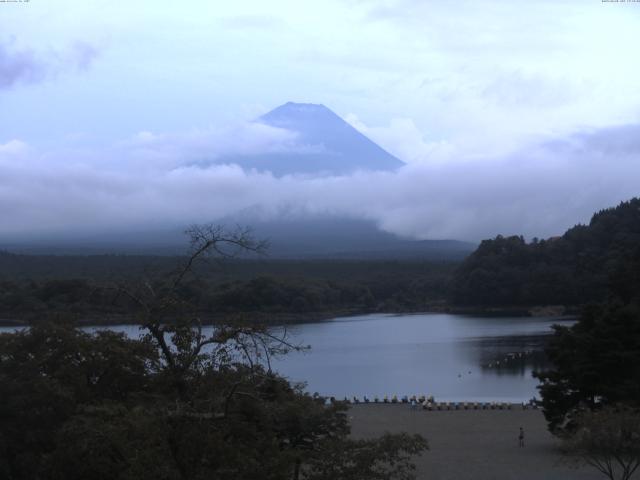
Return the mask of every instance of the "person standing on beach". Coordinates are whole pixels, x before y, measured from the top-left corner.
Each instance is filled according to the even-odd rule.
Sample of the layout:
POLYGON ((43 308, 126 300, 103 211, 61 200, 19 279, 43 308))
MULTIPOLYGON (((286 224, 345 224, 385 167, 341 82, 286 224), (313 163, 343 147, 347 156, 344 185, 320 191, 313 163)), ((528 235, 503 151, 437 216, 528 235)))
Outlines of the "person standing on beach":
POLYGON ((524 432, 523 427, 520 427, 519 432, 518 441, 519 439, 519 446, 520 448, 524 447, 524 432))

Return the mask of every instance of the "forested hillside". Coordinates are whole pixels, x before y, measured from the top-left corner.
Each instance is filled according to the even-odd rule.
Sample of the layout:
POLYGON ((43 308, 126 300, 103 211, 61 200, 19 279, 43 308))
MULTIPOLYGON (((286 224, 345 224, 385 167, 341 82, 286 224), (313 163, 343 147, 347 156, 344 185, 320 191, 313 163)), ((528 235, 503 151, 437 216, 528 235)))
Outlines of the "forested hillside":
MULTIPOLYGON (((588 225, 576 225, 560 237, 528 242, 522 237, 499 237, 483 241, 475 252, 460 264, 422 260, 321 260, 235 259, 205 264, 198 267, 196 276, 184 284, 181 293, 184 299, 199 307, 203 313, 259 313, 264 317, 280 314, 308 315, 317 313, 324 315, 378 311, 399 312, 448 308, 470 309, 492 307, 528 307, 538 305, 557 305, 576 306, 606 300, 609 291, 628 292, 626 296, 635 296, 634 279, 640 274, 630 267, 634 258, 640 258, 640 199, 635 198, 616 207, 597 212, 588 225)), ((74 318, 93 322, 98 317, 128 315, 132 308, 125 298, 115 296, 112 286, 136 279, 144 279, 154 285, 177 268, 185 257, 103 255, 89 256, 19 255, 0 252, 0 320, 31 320, 59 314, 72 314, 74 318)))
POLYGON ((475 252, 464 261, 456 271, 450 287, 450 298, 453 303, 460 305, 492 306, 499 305, 577 305, 604 300, 613 281, 624 286, 629 276, 637 275, 628 268, 631 259, 640 255, 640 198, 634 198, 615 207, 596 212, 588 225, 578 225, 568 230, 564 235, 544 240, 534 239, 528 243, 522 236, 502 237, 483 241, 475 252))

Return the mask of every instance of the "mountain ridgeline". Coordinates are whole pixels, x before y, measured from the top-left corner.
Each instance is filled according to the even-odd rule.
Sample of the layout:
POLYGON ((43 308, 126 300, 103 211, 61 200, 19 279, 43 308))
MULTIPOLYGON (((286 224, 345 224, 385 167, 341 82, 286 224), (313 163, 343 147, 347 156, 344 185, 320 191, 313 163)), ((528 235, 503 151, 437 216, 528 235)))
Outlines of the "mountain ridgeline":
POLYGON ((262 171, 269 171, 278 176, 290 174, 350 174, 357 170, 381 170, 390 171, 401 167, 404 163, 376 144, 324 105, 318 104, 288 102, 259 117, 256 122, 289 131, 296 136, 289 148, 276 151, 232 156, 219 159, 218 163, 235 163, 246 169, 254 169, 262 171))
POLYGON ((474 253, 469 256, 456 270, 450 286, 450 300, 456 305, 496 306, 566 305, 574 306, 603 301, 613 292, 627 303, 640 294, 640 198, 634 198, 615 207, 596 212, 588 225, 576 225, 560 237, 526 242, 522 236, 502 237, 483 241, 474 253))

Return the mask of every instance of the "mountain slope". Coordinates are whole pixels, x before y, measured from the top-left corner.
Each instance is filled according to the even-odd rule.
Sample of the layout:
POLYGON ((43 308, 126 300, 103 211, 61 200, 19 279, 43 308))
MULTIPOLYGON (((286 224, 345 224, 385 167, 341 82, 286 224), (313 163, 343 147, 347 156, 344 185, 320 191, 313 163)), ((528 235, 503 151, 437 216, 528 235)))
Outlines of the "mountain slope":
POLYGON ((319 217, 274 220, 262 222, 255 219, 247 224, 251 225, 257 237, 268 239, 270 244, 269 256, 273 258, 313 258, 356 259, 402 259, 461 260, 472 252, 477 244, 453 240, 415 240, 403 238, 381 230, 372 221, 325 216, 319 217))
POLYGON ((350 125, 324 105, 287 102, 255 120, 269 126, 285 129, 295 133, 295 143, 283 151, 246 155, 236 155, 223 158, 220 162, 236 163, 245 168, 270 171, 276 175, 282 175, 298 173, 348 174, 358 170, 393 170, 405 164, 380 147, 350 125))
MULTIPOLYGON (((270 242, 266 258, 277 259, 342 259, 363 260, 386 259, 392 260, 417 259, 440 261, 459 261, 471 253, 477 245, 471 243, 453 240, 418 240, 405 239, 379 229, 371 221, 327 216, 262 220, 254 216, 242 215, 224 219, 220 223, 231 228, 235 225, 251 226, 255 238, 270 242)), ((187 247, 187 239, 180 229, 128 231, 89 237, 75 237, 71 239, 44 239, 12 244, 0 242, 0 250, 5 249, 12 252, 30 254, 82 255, 109 254, 150 255, 182 255, 187 247)))

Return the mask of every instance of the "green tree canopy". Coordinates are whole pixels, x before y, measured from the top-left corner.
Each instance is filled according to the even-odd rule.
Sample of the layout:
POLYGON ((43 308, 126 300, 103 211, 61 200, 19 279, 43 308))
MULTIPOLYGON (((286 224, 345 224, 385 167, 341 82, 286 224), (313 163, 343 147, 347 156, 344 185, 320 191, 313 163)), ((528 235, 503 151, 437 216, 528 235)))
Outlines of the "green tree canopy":
POLYGON ((547 353, 553 365, 551 370, 536 374, 542 382, 540 389, 544 413, 552 431, 569 426, 574 413, 584 407, 591 409, 597 408, 601 405, 622 402, 640 406, 640 309, 635 305, 612 304, 595 306, 586 309, 579 321, 571 327, 555 327, 555 332, 547 349, 547 353))
MULTIPOLYGON (((455 304, 480 306, 529 305, 582 305, 606 300, 612 274, 621 274, 630 258, 637 254, 640 243, 640 198, 634 198, 613 208, 603 210, 594 214, 588 225, 578 225, 570 229, 561 236, 527 243, 522 236, 505 237, 498 235, 494 240, 484 240, 476 250, 457 269, 450 287, 450 298, 455 304)), ((633 276, 634 272, 628 271, 626 277, 633 276)))

